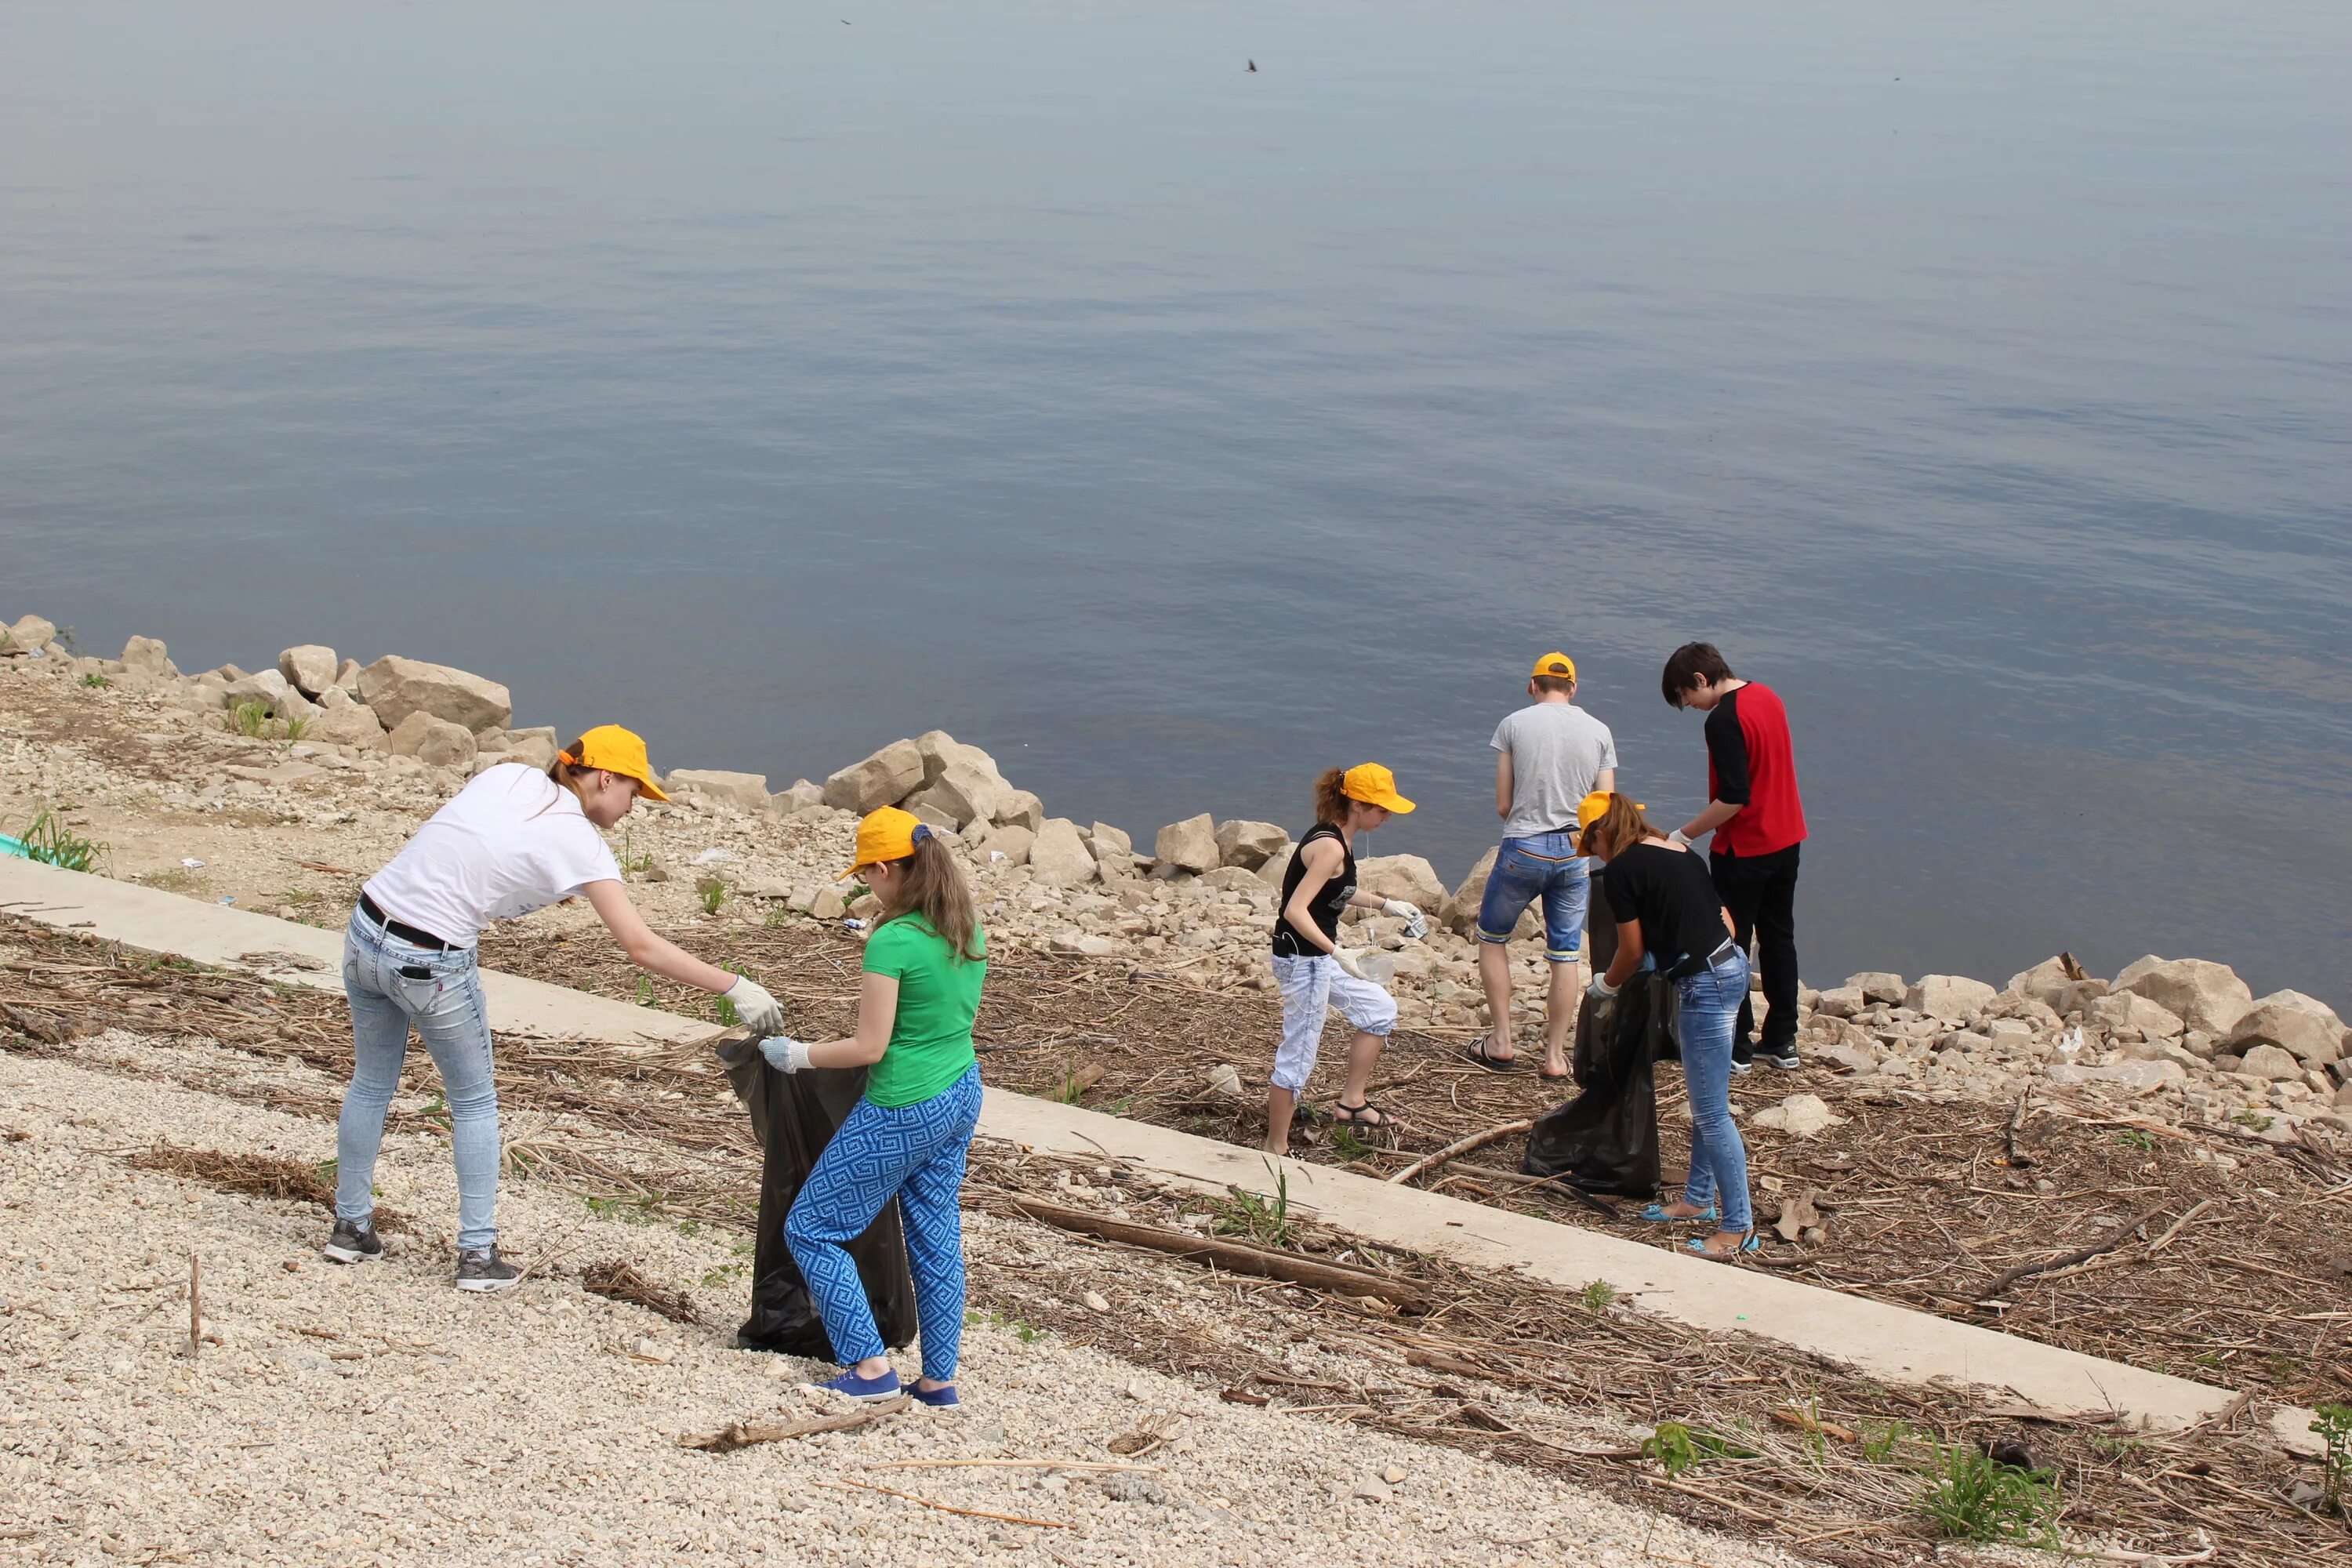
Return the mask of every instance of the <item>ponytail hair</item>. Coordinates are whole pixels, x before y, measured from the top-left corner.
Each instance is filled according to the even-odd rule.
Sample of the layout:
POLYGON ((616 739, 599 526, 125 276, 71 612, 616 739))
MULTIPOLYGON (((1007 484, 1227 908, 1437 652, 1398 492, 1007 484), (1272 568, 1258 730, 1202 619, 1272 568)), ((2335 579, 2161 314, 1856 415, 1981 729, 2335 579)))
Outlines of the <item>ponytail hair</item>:
POLYGON ((1612 857, 1648 837, 1664 837, 1647 820, 1640 805, 1625 795, 1612 792, 1606 810, 1580 833, 1578 847, 1580 854, 1593 855, 1603 846, 1612 857))
MULTIPOLYGON (((584 754, 585 738, 577 738, 559 752, 556 760, 547 768, 546 776, 562 789, 567 790, 584 805, 585 796, 583 781, 592 770, 573 760, 584 754)), ((551 807, 543 806, 534 818, 551 807)))
POLYGON ((980 960, 978 917, 974 902, 963 872, 940 836, 925 829, 917 829, 913 854, 898 863, 906 870, 898 897, 903 901, 885 913, 881 923, 917 912, 947 942, 958 960, 967 962, 980 960))
POLYGON ((1347 823, 1350 801, 1344 792, 1345 770, 1335 766, 1319 775, 1314 784, 1315 820, 1318 823, 1343 826, 1347 823))

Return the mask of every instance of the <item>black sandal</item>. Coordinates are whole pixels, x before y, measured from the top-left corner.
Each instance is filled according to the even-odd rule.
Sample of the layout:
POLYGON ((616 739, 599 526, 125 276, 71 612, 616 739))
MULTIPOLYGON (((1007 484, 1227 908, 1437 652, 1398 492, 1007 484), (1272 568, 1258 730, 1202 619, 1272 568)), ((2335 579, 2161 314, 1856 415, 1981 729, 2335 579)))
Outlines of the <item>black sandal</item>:
POLYGON ((1393 1129, 1399 1124, 1398 1120, 1370 1105, 1369 1101, 1352 1107, 1335 1100, 1329 1115, 1332 1122, 1377 1130, 1393 1129))
POLYGON ((1510 1058, 1494 1058, 1487 1051, 1491 1037, 1483 1036, 1471 1045, 1463 1048, 1460 1053, 1465 1059, 1490 1071, 1500 1073, 1513 1073, 1524 1070, 1520 1058, 1516 1055, 1510 1058))

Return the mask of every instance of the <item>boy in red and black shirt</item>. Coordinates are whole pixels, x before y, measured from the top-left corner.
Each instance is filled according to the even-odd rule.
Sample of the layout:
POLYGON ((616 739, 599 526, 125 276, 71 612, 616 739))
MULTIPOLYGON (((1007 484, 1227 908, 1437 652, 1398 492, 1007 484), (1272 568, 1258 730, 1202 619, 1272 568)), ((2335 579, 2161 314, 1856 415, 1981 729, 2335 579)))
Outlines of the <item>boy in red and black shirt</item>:
POLYGON ((1738 945, 1756 948, 1768 1009, 1761 1043, 1753 1043, 1753 1007, 1743 1002, 1734 1032, 1734 1069, 1746 1071, 1753 1055, 1784 1069, 1800 1065, 1795 1044, 1799 984, 1793 910, 1801 845, 1807 834, 1787 717, 1779 696, 1768 687, 1738 679, 1713 644, 1689 643, 1675 651, 1665 665, 1661 689, 1670 707, 1703 710, 1709 763, 1708 806, 1671 837, 1685 845, 1712 831, 1710 868, 1716 887, 1734 920, 1738 945))

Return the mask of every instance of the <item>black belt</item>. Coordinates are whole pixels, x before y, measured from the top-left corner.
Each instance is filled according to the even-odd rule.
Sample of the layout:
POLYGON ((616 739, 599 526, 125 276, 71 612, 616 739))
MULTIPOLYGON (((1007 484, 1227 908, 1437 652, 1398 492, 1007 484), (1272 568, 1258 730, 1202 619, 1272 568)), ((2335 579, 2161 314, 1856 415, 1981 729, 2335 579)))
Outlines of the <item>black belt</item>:
POLYGON ((388 917, 363 890, 359 898, 359 908, 387 933, 415 945, 446 952, 452 948, 452 944, 423 930, 388 917))
POLYGON ((1724 962, 1739 952, 1735 939, 1727 939, 1718 948, 1703 959, 1686 961, 1673 971, 1668 978, 1676 979, 1690 977, 1704 970, 1708 970, 1724 962))

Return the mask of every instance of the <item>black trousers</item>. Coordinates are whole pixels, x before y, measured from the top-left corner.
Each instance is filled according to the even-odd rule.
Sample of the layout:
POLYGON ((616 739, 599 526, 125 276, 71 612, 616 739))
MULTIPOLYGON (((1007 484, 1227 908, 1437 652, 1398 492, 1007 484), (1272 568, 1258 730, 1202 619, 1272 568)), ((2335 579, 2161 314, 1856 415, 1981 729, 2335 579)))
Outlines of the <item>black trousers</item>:
MULTIPOLYGON (((1713 882, 1734 920, 1736 942, 1757 952, 1768 1012, 1760 1048, 1769 1056, 1793 1050, 1796 1039, 1799 981, 1793 909, 1801 844, 1763 856, 1742 857, 1717 849, 1709 858, 1713 882)), ((1734 1060, 1748 1061, 1756 1048, 1752 1002, 1742 1000, 1733 1036, 1734 1060)))

